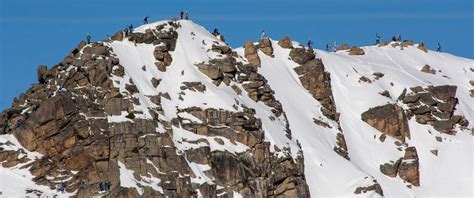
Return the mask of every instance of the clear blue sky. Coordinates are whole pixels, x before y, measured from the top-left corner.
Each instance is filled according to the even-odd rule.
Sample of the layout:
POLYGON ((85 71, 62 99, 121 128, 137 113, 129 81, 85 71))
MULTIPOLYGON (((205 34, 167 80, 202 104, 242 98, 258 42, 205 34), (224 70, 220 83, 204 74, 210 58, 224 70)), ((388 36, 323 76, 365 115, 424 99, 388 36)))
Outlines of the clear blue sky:
POLYGON ((89 32, 93 39, 105 39, 105 35, 113 33, 131 23, 137 26, 145 15, 149 15, 152 21, 173 18, 182 10, 188 10, 192 20, 210 29, 217 27, 226 37, 227 42, 234 47, 240 46, 248 39, 257 39, 261 31, 265 30, 270 37, 278 39, 287 34, 294 40, 305 43, 308 39, 312 39, 316 48, 323 48, 326 42, 348 43, 352 45, 368 45, 374 43, 374 35, 378 32, 384 39, 388 39, 393 35, 400 33, 403 39, 412 39, 416 41, 423 41, 432 49, 439 40, 443 45, 443 50, 459 56, 474 58, 473 47, 474 42, 473 35, 473 0, 315 0, 246 0, 228 1, 206 0, 199 1, 183 0, 162 1, 158 0, 84 0, 80 1, 48 0, 0 0, 0 110, 11 105, 12 99, 36 82, 36 70, 38 64, 53 65, 61 61, 76 44, 89 32))

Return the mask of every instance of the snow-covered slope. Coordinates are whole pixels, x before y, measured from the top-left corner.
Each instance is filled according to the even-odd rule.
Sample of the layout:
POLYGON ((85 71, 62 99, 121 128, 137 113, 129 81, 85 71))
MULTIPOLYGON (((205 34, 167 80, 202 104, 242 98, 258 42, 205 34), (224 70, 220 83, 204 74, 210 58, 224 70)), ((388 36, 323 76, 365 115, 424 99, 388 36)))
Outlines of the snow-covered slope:
MULTIPOLYGON (((315 50, 316 58, 321 59, 325 69, 330 75, 330 82, 337 112, 341 115, 338 121, 327 118, 321 111, 322 105, 303 85, 294 69, 299 66, 289 56, 291 49, 282 48, 277 41, 272 40, 273 56, 268 56, 259 49, 258 54, 261 64, 257 73, 263 76, 281 105, 284 115, 276 116, 272 108, 261 101, 256 101, 250 97, 245 85, 232 78, 228 85, 215 82, 200 70, 196 64, 208 63, 213 59, 224 59, 223 55, 212 49, 212 45, 223 46, 227 45, 198 24, 182 19, 176 29, 178 34, 175 49, 169 52, 173 60, 164 72, 155 66, 156 59, 154 52, 156 45, 130 41, 126 39, 103 43, 111 48, 115 57, 119 59, 125 75, 121 77, 112 75, 113 85, 123 93, 127 92, 126 84, 132 81, 139 91, 129 96, 140 101, 133 106, 137 118, 154 119, 151 111, 159 106, 149 97, 166 93, 170 96, 161 98, 161 107, 164 113, 160 118, 164 122, 172 122, 176 118, 183 118, 195 123, 202 122, 198 118, 182 110, 190 107, 211 108, 237 112, 250 108, 255 109, 255 117, 260 119, 265 141, 271 143, 270 150, 277 156, 291 155, 295 159, 302 153, 304 157, 304 175, 312 197, 343 196, 355 196, 354 191, 359 187, 366 187, 378 183, 387 197, 437 196, 473 197, 474 138, 472 134, 474 123, 474 98, 469 95, 469 91, 474 88, 470 81, 474 80, 474 60, 458 57, 445 53, 431 51, 425 52, 414 46, 401 47, 383 46, 364 46, 365 55, 349 55, 347 51, 329 52, 315 50), (398 140, 389 136, 383 142, 378 139, 382 133, 362 120, 361 114, 374 107, 390 103, 409 108, 396 98, 406 89, 417 86, 426 87, 430 85, 457 85, 456 97, 459 101, 455 114, 464 116, 469 123, 468 128, 456 127, 454 135, 437 132, 432 126, 419 124, 414 117, 408 120, 411 137, 402 148, 415 147, 418 155, 420 187, 412 186, 399 177, 389 177, 380 172, 380 165, 403 157, 405 151, 394 143, 398 140), (341 127, 350 161, 333 151, 337 145, 337 136, 341 127), (207 89, 202 92, 186 90, 181 87, 187 82, 200 82, 207 89), (426 64, 437 71, 434 75, 419 71, 426 64), (315 124, 314 118, 327 123, 330 127, 315 124), (384 73, 383 78, 374 78, 373 72, 384 73), (160 79, 159 86, 152 85, 153 79, 160 79), (387 90, 391 97, 379 95, 387 90), (240 88, 243 94, 237 94, 234 87, 240 88), (364 76, 369 79, 370 83, 360 80, 364 76), (291 139, 287 134, 288 128, 291 132, 291 139), (432 154, 432 150, 437 150, 437 155, 432 154)), ((172 140, 179 156, 184 151, 192 148, 209 147, 211 151, 223 151, 236 154, 252 149, 247 145, 222 136, 218 139, 191 132, 176 126, 166 127, 160 124, 155 131, 162 134, 172 131, 172 140), (205 139, 207 143, 188 143, 205 139)), ((140 194, 144 192, 140 186, 147 185, 162 192, 159 178, 150 178, 154 182, 148 183, 136 179, 125 163, 119 161, 122 187, 135 188, 140 194)), ((215 182, 206 173, 212 167, 187 161, 188 165, 195 176, 191 178, 191 182, 199 184, 215 182)), ((9 169, 0 167, 0 175, 19 181, 24 180, 15 167, 9 169)), ((11 186, 0 179, 0 191, 9 196, 15 196, 23 190, 11 190, 11 186)), ((168 22, 162 21, 137 27, 133 32, 142 33, 168 22)), ((250 63, 245 57, 245 48, 237 48, 233 57, 243 64, 250 63)), ((129 121, 124 111, 121 115, 107 116, 108 123, 117 123, 129 121)), ((356 196, 381 196, 372 190, 356 196)), ((14 137, 10 135, 1 135, 0 143, 14 137)), ((28 186, 33 176, 27 176, 28 186)), ((48 190, 38 185, 38 189, 48 190)))

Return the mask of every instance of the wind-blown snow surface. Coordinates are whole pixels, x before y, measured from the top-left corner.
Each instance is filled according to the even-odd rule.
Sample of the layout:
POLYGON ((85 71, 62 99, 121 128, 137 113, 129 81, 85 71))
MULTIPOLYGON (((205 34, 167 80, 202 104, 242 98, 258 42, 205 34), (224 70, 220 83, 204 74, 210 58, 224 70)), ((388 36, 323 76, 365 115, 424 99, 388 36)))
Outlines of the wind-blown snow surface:
MULTIPOLYGON (((456 95, 459 99, 456 114, 464 115, 472 128, 474 121, 474 99, 469 96, 470 80, 474 80, 474 61, 447 54, 430 51, 426 53, 414 47, 400 48, 369 46, 363 48, 366 54, 361 56, 350 56, 344 51, 333 53, 316 50, 317 57, 322 59, 326 69, 331 75, 331 83, 337 110, 340 114, 340 122, 348 148, 350 161, 343 158, 332 150, 336 144, 337 123, 324 117, 320 110, 321 105, 301 84, 297 74, 292 70, 299 65, 288 59, 290 50, 281 48, 276 42, 272 41, 275 57, 271 57, 259 52, 262 65, 258 72, 264 76, 275 93, 276 99, 280 101, 287 116, 293 139, 288 139, 285 135, 285 120, 281 117, 275 120, 269 119, 273 114, 270 108, 261 102, 255 102, 245 94, 237 95, 230 87, 223 84, 215 86, 209 78, 198 70, 195 64, 219 57, 217 53, 209 50, 213 42, 225 45, 202 27, 190 21, 180 20, 181 27, 177 29, 179 35, 175 51, 170 52, 174 60, 164 73, 155 68, 154 46, 150 44, 135 44, 126 40, 109 43, 125 70, 124 78, 113 77, 114 85, 123 91, 126 82, 132 79, 139 91, 134 96, 140 98, 140 105, 134 105, 135 110, 144 113, 135 115, 140 118, 150 118, 148 108, 156 107, 147 96, 158 95, 160 91, 169 93, 170 100, 162 98, 163 109, 165 114, 163 119, 169 121, 178 115, 177 109, 195 106, 203 108, 213 108, 235 111, 233 105, 238 102, 256 110, 256 117, 261 118, 266 140, 280 147, 290 147, 294 157, 298 151, 297 140, 301 143, 305 162, 305 175, 312 197, 329 196, 355 196, 354 192, 357 187, 372 185, 375 178, 383 189, 385 195, 391 197, 424 196, 473 196, 473 145, 474 139, 469 131, 460 131, 455 135, 447 135, 436 132, 431 126, 418 124, 413 119, 409 121, 411 139, 407 141, 408 145, 417 147, 420 165, 420 187, 409 188, 400 178, 390 178, 380 172, 379 165, 400 158, 405 152, 398 151, 393 138, 388 137, 384 144, 375 138, 382 134, 361 120, 361 114, 369 108, 388 103, 397 103, 396 98, 405 87, 454 84, 458 87, 456 95), (187 91, 180 97, 182 82, 201 82, 207 89, 204 93, 187 91), (426 64, 440 71, 434 75, 420 72, 420 68, 426 64), (321 119, 334 127, 325 128, 315 124, 313 118, 321 119), (386 74, 382 79, 374 80, 372 75, 375 71, 386 74), (153 77, 163 80, 155 89, 150 82, 153 77), (373 83, 358 82, 361 75, 371 79, 373 83), (393 99, 381 96, 382 90, 388 90, 393 99), (429 152, 434 149, 440 150, 437 157, 429 152), (443 142, 436 142, 435 136, 443 136, 443 142), (142 66, 146 66, 146 71, 142 71, 142 66)), ((173 141, 178 149, 184 149, 201 145, 188 145, 183 139, 198 139, 207 137, 191 133, 174 127, 173 141)), ((245 151, 248 147, 242 144, 231 144, 228 139, 221 137, 226 144, 220 145, 212 138, 208 138, 209 144, 212 150, 226 150, 233 153, 245 151)), ((137 188, 137 182, 124 164, 120 163, 121 179, 122 185, 137 188)), ((187 162, 197 176, 210 168, 187 162)), ((138 27, 135 31, 142 32, 165 22, 159 22, 138 27)), ((125 113, 121 116, 110 117, 108 122, 120 122, 126 120, 125 113)), ((209 178, 193 179, 193 183, 211 182, 209 178)), ((191 115, 179 113, 181 117, 198 120, 191 115)), ((357 196, 378 196, 374 191, 357 196)), ((158 181, 152 181, 152 187, 161 190, 157 185, 158 181)), ((166 131, 160 126, 156 131, 161 133, 166 131)), ((243 57, 242 48, 235 49, 243 57)), ((0 168, 0 175, 5 176, 4 169, 0 168)), ((1 182, 0 188, 6 186, 1 182)), ((240 57, 239 61, 247 61, 240 57)))

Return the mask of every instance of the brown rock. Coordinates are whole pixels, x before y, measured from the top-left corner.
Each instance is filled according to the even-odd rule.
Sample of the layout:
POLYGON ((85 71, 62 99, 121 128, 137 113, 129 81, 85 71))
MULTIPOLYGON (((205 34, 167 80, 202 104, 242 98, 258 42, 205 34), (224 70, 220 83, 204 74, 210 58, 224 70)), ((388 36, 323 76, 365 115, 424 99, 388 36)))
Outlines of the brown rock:
POLYGON ((282 47, 283 48, 287 49, 291 49, 293 48, 293 44, 291 40, 288 36, 285 36, 285 37, 281 39, 278 43, 278 45, 282 47))
POLYGON ((269 56, 272 56, 273 54, 273 50, 271 40, 267 38, 263 38, 265 39, 260 40, 258 46, 263 53, 269 56))
POLYGON ((432 69, 429 65, 426 65, 422 67, 421 71, 423 72, 432 74, 436 74, 436 70, 432 69))
POLYGON ((356 46, 353 46, 349 51, 349 55, 365 55, 365 51, 363 49, 356 46))
POLYGON ((260 67, 261 66, 261 62, 259 56, 258 57, 257 47, 254 45, 252 40, 248 40, 245 44, 244 47, 244 55, 245 57, 249 62, 250 63, 258 67, 260 67))
POLYGON ((364 121, 378 130, 383 133, 398 139, 404 142, 405 141, 405 137, 410 138, 410 134, 407 120, 406 116, 403 110, 398 105, 394 104, 388 104, 372 108, 362 114, 362 120, 364 121))

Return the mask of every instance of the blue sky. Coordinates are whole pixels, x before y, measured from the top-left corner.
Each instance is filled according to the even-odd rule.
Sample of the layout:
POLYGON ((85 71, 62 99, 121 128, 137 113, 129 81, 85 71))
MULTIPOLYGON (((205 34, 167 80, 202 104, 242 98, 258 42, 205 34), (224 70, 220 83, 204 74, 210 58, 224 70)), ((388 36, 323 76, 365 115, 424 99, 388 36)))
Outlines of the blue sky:
POLYGON ((389 39, 392 35, 401 34, 403 39, 412 39, 416 41, 424 41, 429 48, 434 48, 439 40, 443 45, 443 50, 459 56, 474 58, 473 47, 474 42, 473 7, 473 0, 383 0, 261 0, 218 1, 214 0, 195 1, 175 0, 164 1, 152 0, 99 0, 66 1, 62 0, 0 0, 0 109, 11 106, 12 99, 36 82, 36 70, 38 64, 53 65, 61 61, 80 40, 84 40, 86 34, 90 32, 93 40, 100 40, 129 24, 139 25, 144 15, 150 15, 151 21, 169 19, 178 15, 181 10, 188 10, 192 20, 212 30, 215 26, 224 34, 228 43, 234 47, 240 46, 248 39, 257 39, 261 31, 265 30, 270 37, 278 39, 286 35, 297 41, 304 43, 311 38, 315 47, 321 49, 326 44, 335 41, 352 45, 368 45, 374 42, 375 32, 381 34, 383 39, 389 39))

